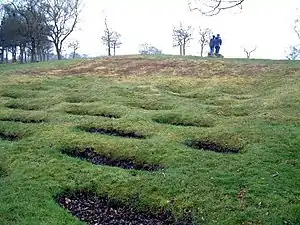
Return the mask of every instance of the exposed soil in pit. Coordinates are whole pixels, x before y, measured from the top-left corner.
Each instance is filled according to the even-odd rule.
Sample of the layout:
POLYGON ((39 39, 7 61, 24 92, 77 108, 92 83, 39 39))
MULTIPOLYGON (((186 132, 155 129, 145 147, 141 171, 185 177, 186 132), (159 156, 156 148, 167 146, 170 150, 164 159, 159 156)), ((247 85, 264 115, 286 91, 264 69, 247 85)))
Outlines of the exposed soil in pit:
POLYGON ((192 141, 188 143, 187 142, 187 146, 191 147, 195 149, 200 149, 208 151, 213 151, 219 153, 223 153, 232 154, 239 153, 241 149, 235 148, 224 146, 218 145, 217 143, 209 141, 192 141))
POLYGON ((171 213, 167 212, 159 212, 155 214, 145 213, 141 212, 137 212, 132 206, 124 204, 114 199, 111 199, 106 196, 104 197, 99 197, 93 194, 88 192, 83 191, 59 196, 57 199, 58 204, 62 207, 68 210, 71 214, 75 216, 81 220, 91 225, 192 225, 191 219, 187 215, 187 218, 181 221, 175 220, 171 213))
POLYGON ((21 139, 21 135, 19 134, 8 134, 1 132, 0 133, 0 140, 15 141, 19 141, 17 140, 21 139))
POLYGON ((105 155, 95 152, 93 148, 88 147, 82 151, 80 149, 76 148, 75 149, 70 151, 68 150, 63 150, 62 152, 72 157, 74 157, 82 159, 97 165, 105 165, 115 167, 119 167, 125 169, 145 170, 148 171, 155 171, 163 168, 163 166, 156 164, 137 163, 132 159, 115 159, 105 155))
POLYGON ((92 133, 96 133, 108 135, 113 136, 117 136, 129 138, 144 139, 145 139, 145 136, 140 134, 138 134, 133 131, 125 131, 114 129, 96 128, 89 128, 85 131, 92 133))

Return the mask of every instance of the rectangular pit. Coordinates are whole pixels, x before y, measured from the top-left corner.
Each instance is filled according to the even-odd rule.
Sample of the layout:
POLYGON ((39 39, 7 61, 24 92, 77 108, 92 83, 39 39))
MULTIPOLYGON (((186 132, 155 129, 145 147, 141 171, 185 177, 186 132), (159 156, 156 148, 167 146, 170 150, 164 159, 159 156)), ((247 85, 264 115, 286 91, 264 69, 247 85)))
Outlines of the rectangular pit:
POLYGON ((96 152, 93 148, 89 147, 88 147, 83 150, 83 151, 78 148, 70 149, 63 149, 62 152, 72 157, 79 158, 81 159, 89 162, 96 165, 103 165, 122 168, 123 169, 131 169, 138 170, 151 171, 155 171, 163 168, 163 166, 157 164, 153 164, 141 163, 137 162, 133 159, 126 158, 120 159, 113 158, 96 152))

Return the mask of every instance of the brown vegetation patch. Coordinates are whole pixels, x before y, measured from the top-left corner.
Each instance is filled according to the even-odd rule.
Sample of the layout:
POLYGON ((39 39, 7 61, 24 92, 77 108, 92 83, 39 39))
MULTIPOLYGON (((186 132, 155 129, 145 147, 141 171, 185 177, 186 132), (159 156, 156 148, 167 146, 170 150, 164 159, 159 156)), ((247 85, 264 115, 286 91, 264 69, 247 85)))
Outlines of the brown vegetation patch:
POLYGON ((13 73, 32 75, 75 75, 90 74, 106 76, 132 76, 154 75, 158 74, 184 76, 232 76, 247 75, 252 76, 266 74, 279 73, 284 75, 293 74, 300 71, 300 68, 290 68, 278 63, 267 64, 251 63, 235 63, 223 60, 199 59, 166 58, 137 56, 131 55, 133 56, 128 56, 106 57, 98 59, 87 60, 83 60, 74 65, 67 66, 57 69, 43 69, 18 71, 13 73))

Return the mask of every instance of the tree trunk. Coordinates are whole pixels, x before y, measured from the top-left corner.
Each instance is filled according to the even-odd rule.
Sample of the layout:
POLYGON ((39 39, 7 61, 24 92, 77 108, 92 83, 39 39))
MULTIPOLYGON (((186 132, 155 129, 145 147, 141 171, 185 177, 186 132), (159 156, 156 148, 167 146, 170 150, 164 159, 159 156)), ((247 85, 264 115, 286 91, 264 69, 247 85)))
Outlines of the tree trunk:
POLYGON ((23 64, 24 62, 24 45, 21 44, 19 48, 20 48, 20 53, 19 57, 20 59, 20 63, 23 64))
POLYGON ((4 47, 1 47, 0 52, 0 63, 4 63, 4 47))
POLYGON ((114 56, 115 56, 116 50, 116 44, 114 44, 113 47, 114 56))
POLYGON ((31 45, 31 62, 36 62, 36 43, 34 38, 32 38, 31 43, 32 47, 31 45))
POLYGON ((16 63, 17 61, 17 47, 16 46, 12 46, 11 49, 12 59, 12 63, 16 63))
POLYGON ((182 45, 179 45, 180 51, 180 55, 182 55, 182 45))
POLYGON ((73 59, 75 59, 75 55, 76 51, 74 48, 73 55, 73 59))
POLYGON ((55 42, 54 43, 55 49, 57 54, 57 58, 58 60, 62 60, 61 47, 61 45, 59 41, 55 42))
POLYGON ((108 52, 108 56, 111 56, 111 43, 109 39, 107 42, 108 52))
POLYGON ((201 49, 200 56, 203 57, 204 47, 203 43, 202 45, 201 43, 201 49))
POLYGON ((5 48, 5 62, 8 63, 8 48, 5 48))

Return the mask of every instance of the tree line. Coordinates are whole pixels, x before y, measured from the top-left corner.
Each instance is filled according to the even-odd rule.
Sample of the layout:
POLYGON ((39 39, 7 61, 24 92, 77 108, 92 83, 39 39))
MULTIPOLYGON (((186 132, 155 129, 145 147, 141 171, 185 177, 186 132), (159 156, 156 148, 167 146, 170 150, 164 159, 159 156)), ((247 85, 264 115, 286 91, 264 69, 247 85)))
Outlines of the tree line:
POLYGON ((8 61, 8 54, 11 53, 13 63, 19 60, 21 63, 26 62, 32 62, 49 60, 49 58, 54 56, 52 51, 54 46, 55 53, 58 60, 62 59, 62 50, 66 40, 75 29, 78 22, 80 10, 80 0, 12 0, 9 4, 5 4, 2 8, 1 13, 0 38, 0 62, 8 61))

